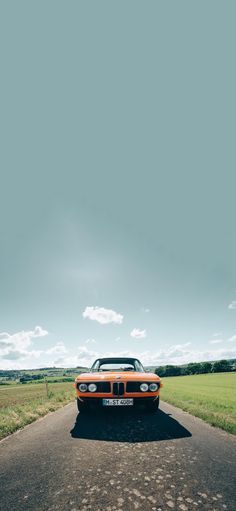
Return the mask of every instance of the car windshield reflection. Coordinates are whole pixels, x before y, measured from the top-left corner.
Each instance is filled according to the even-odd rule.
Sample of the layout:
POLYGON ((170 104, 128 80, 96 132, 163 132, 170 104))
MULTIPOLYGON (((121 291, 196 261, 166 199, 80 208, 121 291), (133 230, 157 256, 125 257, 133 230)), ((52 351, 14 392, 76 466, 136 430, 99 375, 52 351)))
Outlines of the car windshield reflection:
POLYGON ((120 372, 129 371, 144 372, 144 369, 141 363, 138 359, 132 358, 117 358, 111 359, 113 358, 105 359, 107 358, 103 358, 101 359, 97 359, 92 366, 91 369, 92 372, 97 371, 95 372, 112 371, 116 371, 120 372))
POLYGON ((135 371, 135 367, 131 365, 123 366, 118 365, 120 364, 103 364, 99 366, 99 371, 135 371))

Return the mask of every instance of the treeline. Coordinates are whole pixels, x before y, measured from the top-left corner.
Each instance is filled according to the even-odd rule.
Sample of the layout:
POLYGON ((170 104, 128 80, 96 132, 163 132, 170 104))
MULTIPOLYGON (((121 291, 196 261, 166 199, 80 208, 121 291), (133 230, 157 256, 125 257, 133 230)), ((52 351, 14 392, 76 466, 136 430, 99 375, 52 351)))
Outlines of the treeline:
POLYGON ((236 370, 236 366, 235 361, 225 360, 219 360, 221 361, 210 362, 194 363, 190 363, 185 366, 181 366, 169 365, 157 367, 154 372, 161 377, 174 376, 188 375, 199 374, 213 373, 224 372, 230 372, 236 370))
POLYGON ((30 375, 32 374, 24 374, 24 376, 21 376, 19 380, 21 384, 22 383, 33 382, 38 380, 42 380, 44 379, 46 375, 42 374, 30 375))
POLYGON ((59 383, 70 382, 74 381, 75 377, 69 376, 65 377, 61 377, 59 376, 58 378, 46 377, 45 378, 39 377, 34 377, 36 376, 29 378, 25 377, 21 377, 18 382, 23 384, 30 383, 44 383, 47 379, 48 383, 59 383))
POLYGON ((0 370, 0 378, 4 378, 6 379, 13 380, 18 379, 21 375, 21 371, 17 370, 16 371, 12 370, 0 370))

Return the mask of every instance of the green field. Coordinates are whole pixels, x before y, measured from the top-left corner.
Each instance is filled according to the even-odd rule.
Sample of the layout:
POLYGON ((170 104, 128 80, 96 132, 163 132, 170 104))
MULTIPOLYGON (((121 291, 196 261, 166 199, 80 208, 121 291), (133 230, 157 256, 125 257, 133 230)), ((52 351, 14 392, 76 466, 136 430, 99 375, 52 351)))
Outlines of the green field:
POLYGON ((63 406, 69 402, 74 400, 75 390, 72 382, 66 382, 62 383, 48 383, 48 397, 47 395, 45 383, 20 385, 18 384, 5 385, 0 387, 0 439, 42 416, 63 406))
MULTIPOLYGON (((170 403, 194 415, 203 419, 212 425, 217 426, 231 433, 236 434, 236 373, 216 373, 212 374, 206 374, 163 378, 164 387, 161 393, 161 398, 165 401, 170 403)), ((75 392, 72 382, 65 382, 61 383, 48 383, 49 394, 47 396, 45 383, 41 383, 13 384, 0 386, 0 438, 2 438, 51 411, 53 411, 69 402, 74 400, 75 392)))
POLYGON ((194 415, 203 419, 210 424, 221 428, 231 433, 236 434, 236 373, 216 373, 212 374, 206 374, 186 376, 163 378, 164 387, 161 393, 161 398, 165 401, 178 407, 194 415))

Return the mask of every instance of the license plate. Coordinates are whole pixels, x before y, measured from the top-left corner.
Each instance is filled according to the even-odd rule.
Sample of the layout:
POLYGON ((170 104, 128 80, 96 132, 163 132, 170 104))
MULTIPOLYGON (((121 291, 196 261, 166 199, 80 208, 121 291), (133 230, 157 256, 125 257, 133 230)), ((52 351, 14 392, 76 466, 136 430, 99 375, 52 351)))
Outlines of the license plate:
POLYGON ((133 404, 133 399, 103 399, 103 406, 132 406, 133 404))

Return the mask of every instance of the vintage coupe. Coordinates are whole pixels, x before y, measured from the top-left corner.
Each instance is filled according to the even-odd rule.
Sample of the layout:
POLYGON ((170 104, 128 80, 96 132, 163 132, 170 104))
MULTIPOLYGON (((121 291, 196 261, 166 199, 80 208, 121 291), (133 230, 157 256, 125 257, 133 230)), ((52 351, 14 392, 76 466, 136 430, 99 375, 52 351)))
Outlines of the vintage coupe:
POLYGON ((158 410, 160 389, 162 386, 161 381, 159 376, 145 371, 140 361, 136 358, 118 357, 113 358, 100 358, 95 361, 91 368, 90 372, 81 374, 76 378, 75 383, 78 410, 81 412, 92 410, 98 408, 127 406, 134 407, 141 404, 146 410, 153 411, 158 410))

